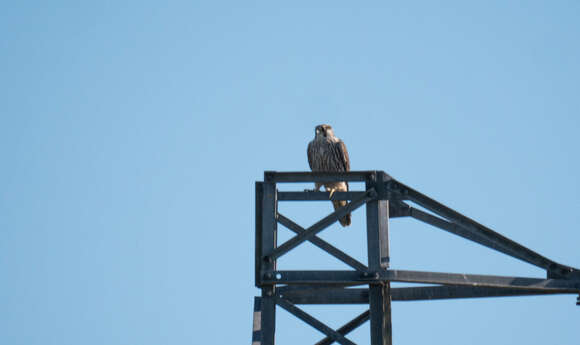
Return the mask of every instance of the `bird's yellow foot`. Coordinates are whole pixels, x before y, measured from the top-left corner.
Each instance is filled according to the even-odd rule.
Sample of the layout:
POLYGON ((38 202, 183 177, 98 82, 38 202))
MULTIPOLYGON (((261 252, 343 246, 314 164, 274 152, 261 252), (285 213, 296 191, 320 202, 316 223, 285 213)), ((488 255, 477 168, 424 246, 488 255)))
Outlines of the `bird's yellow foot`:
POLYGON ((335 189, 329 189, 330 192, 329 199, 331 199, 335 191, 335 189))

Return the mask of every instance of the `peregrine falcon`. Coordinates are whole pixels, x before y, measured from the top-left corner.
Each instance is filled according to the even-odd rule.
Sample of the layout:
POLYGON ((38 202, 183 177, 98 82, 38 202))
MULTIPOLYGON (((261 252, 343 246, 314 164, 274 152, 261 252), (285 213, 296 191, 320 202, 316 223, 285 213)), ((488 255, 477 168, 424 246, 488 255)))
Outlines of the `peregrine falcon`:
MULTIPOLYGON (((344 142, 334 135, 332 127, 326 124, 315 126, 315 138, 309 143, 307 151, 308 160, 310 167, 313 172, 341 172, 350 171, 350 163, 348 153, 344 142)), ((348 182, 344 181, 342 182, 334 182, 324 183, 325 189, 330 192, 330 198, 335 191, 349 191, 348 182)), ((351 224, 351 214, 349 213, 339 220, 340 224, 345 227, 351 224)), ((332 201, 335 210, 346 205, 346 201, 342 200, 340 201, 332 201)), ((315 190, 319 191, 323 183, 315 183, 315 190)))

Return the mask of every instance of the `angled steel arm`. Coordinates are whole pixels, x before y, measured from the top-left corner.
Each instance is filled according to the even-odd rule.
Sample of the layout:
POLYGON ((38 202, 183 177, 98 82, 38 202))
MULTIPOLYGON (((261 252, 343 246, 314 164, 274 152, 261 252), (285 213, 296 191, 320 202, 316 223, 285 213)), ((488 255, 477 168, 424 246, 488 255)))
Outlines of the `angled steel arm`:
POLYGON ((478 233, 464 227, 456 223, 452 223, 415 208, 409 206, 409 213, 410 217, 444 230, 487 247, 511 256, 515 256, 525 261, 525 257, 520 257, 510 249, 505 247, 500 243, 490 240, 485 236, 483 236, 478 233))
POLYGON ((397 195, 402 199, 409 200, 450 221, 481 238, 486 238, 494 247, 488 246, 504 253, 547 270, 549 277, 558 278, 565 278, 569 276, 580 277, 580 272, 575 269, 555 262, 516 242, 490 229, 425 195, 393 179, 385 184, 387 190, 397 195))

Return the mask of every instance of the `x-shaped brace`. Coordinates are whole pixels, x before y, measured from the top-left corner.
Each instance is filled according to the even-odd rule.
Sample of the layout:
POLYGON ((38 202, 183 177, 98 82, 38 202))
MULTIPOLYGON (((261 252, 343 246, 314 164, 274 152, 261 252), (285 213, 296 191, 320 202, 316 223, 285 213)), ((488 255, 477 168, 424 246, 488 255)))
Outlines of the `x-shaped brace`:
POLYGON ((316 223, 281 245, 274 249, 270 255, 268 255, 269 259, 275 259, 287 253, 302 243, 311 239, 317 234, 347 214, 355 210, 369 201, 376 197, 376 192, 374 188, 369 188, 363 195, 347 204, 347 205, 338 209, 316 223))
POLYGON ((369 319, 369 312, 368 310, 351 321, 342 327, 337 331, 331 328, 285 299, 278 296, 275 299, 276 304, 311 326, 328 336, 326 338, 317 343, 317 345, 330 344, 335 341, 344 345, 356 345, 356 344, 344 336, 369 319))

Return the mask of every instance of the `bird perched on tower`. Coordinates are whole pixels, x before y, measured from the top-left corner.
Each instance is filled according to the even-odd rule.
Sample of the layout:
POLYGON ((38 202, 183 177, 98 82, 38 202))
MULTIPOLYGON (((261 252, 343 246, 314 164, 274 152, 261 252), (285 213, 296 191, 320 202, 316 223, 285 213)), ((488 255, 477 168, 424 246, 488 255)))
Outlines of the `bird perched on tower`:
MULTIPOLYGON (((315 137, 309 144, 307 150, 308 161, 312 172, 345 172, 350 171, 350 165, 349 156, 344 142, 335 136, 332 127, 326 124, 315 126, 315 137)), ((330 198, 335 191, 345 192, 349 190, 348 181, 341 181, 343 182, 315 183, 315 190, 319 191, 321 186, 324 185, 326 190, 330 192, 330 198)), ((340 224, 345 227, 351 224, 351 214, 349 213, 339 220, 340 224)), ((335 210, 341 207, 346 206, 347 202, 343 200, 338 201, 332 201, 335 210)))

